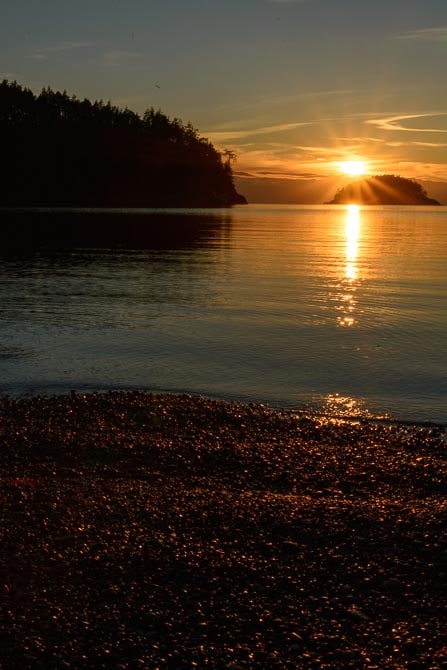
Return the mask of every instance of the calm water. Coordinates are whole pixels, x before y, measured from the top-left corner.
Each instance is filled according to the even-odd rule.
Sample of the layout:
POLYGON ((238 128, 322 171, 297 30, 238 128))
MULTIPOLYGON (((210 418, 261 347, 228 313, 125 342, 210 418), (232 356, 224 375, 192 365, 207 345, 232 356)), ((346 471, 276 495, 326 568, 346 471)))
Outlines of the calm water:
POLYGON ((199 393, 215 397, 293 408, 307 407, 335 413, 388 415, 405 420, 447 423, 447 208, 350 208, 331 206, 257 206, 227 210, 175 211, 80 211, 0 212, 0 393, 13 395, 126 388, 199 393))

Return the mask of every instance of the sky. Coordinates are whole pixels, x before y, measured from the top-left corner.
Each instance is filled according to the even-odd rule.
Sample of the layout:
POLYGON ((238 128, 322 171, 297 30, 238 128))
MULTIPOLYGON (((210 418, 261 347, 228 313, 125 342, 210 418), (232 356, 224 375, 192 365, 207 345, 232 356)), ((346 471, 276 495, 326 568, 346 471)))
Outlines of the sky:
POLYGON ((18 0, 3 3, 0 30, 0 78, 14 80, 38 94, 43 87, 66 91, 80 98, 99 99, 141 113, 150 106, 192 125, 219 149, 235 151, 237 159, 233 166, 240 191, 261 185, 280 191, 285 184, 297 195, 307 188, 353 178, 347 173, 355 160, 367 174, 391 173, 428 182, 447 182, 447 0, 171 0, 18 0))

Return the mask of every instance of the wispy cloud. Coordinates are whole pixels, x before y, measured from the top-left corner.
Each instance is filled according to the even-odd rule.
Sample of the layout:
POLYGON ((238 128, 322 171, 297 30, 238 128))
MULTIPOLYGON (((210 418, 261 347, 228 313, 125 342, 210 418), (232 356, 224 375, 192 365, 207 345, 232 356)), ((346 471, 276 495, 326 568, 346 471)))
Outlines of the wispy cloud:
POLYGON ((307 152, 315 156, 324 156, 329 155, 333 156, 335 152, 334 147, 330 146, 307 146, 301 145, 296 148, 303 152, 307 152))
POLYGON ((339 142, 350 143, 355 142, 361 144, 372 142, 373 143, 382 143, 385 141, 382 139, 369 136, 348 137, 334 136, 329 139, 339 142))
MULTIPOLYGON (((386 172, 393 164, 393 169, 403 160, 409 161, 413 154, 420 156, 424 152, 445 151, 445 134, 438 138, 424 137, 424 133, 447 133, 446 121, 447 112, 431 111, 416 113, 407 112, 382 114, 373 119, 370 112, 356 112, 345 115, 338 115, 293 121, 277 124, 269 123, 266 119, 256 118, 234 121, 206 134, 216 146, 230 146, 238 155, 237 169, 256 178, 263 178, 267 175, 281 179, 309 179, 338 176, 339 172, 338 163, 358 157, 367 159, 371 172, 386 172), (387 131, 384 135, 380 131, 387 131)), ((427 168, 424 174, 432 172, 432 168, 427 168)))
MULTIPOLYGON (((346 160, 352 159, 352 155, 364 155, 357 147, 334 146, 332 143, 322 144, 297 145, 285 143, 277 143, 268 142, 263 144, 255 143, 244 144, 236 148, 238 155, 238 169, 254 177, 262 178, 267 175, 272 178, 311 179, 334 175, 338 173, 337 163, 346 160)), ((374 162, 371 157, 370 164, 374 162)))
POLYGON ((443 148, 447 147, 447 143, 443 143, 425 142, 414 142, 410 143, 412 146, 416 146, 432 148, 443 148))
POLYGON ((441 26, 439 27, 426 28, 408 31, 397 35, 397 39, 409 40, 424 41, 447 41, 447 26, 441 26))
POLYGON ((370 88, 350 88, 336 89, 331 88, 327 89, 299 91, 281 95, 265 95, 242 101, 242 100, 227 102, 213 106, 212 111, 220 113, 228 117, 247 112, 252 111, 266 110, 270 107, 283 107, 287 105, 291 106, 301 103, 310 104, 308 103, 320 102, 321 99, 338 98, 358 99, 362 96, 370 93, 370 88))
POLYGON ((445 163, 419 162, 402 160, 394 164, 400 174, 410 176, 417 180, 429 180, 446 182, 445 163))
POLYGON ((393 142, 387 142, 385 146, 396 147, 417 147, 433 149, 443 148, 447 148, 447 143, 423 142, 414 141, 412 142, 403 142, 395 141, 393 142))
MULTIPOLYGON (((277 133, 290 131, 302 127, 318 126, 324 124, 336 124, 340 122, 345 123, 349 121, 363 120, 371 116, 369 112, 360 112, 344 116, 322 117, 320 118, 316 117, 311 120, 270 125, 257 125, 260 121, 252 119, 250 127, 240 128, 242 121, 226 124, 225 128, 215 129, 217 130, 209 129, 202 132, 209 138, 214 142, 238 141, 262 135, 268 135, 277 133)), ((368 120, 367 123, 374 123, 374 121, 368 120)))
POLYGON ((216 143, 224 141, 246 139, 253 136, 274 134, 275 133, 292 130, 296 128, 311 125, 314 123, 312 122, 294 122, 290 123, 280 124, 262 127, 256 127, 238 130, 207 131, 204 134, 210 138, 216 143))
POLYGON ((67 41, 62 41, 57 44, 39 49, 35 51, 32 55, 33 58, 41 60, 45 60, 52 54, 64 52, 68 52, 85 48, 91 46, 90 43, 85 42, 67 41))
POLYGON ((365 123, 375 126, 382 130, 427 133, 447 133, 447 129, 443 128, 418 128, 405 126, 400 123, 410 119, 414 119, 446 116, 446 113, 438 113, 428 112, 430 113, 409 114, 405 114, 388 117, 380 119, 370 119, 365 121, 365 123))

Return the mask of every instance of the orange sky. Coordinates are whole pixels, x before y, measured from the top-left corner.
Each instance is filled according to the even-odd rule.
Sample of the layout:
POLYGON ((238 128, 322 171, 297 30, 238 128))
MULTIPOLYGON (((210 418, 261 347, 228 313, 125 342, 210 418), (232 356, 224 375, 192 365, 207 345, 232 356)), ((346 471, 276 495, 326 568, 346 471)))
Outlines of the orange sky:
POLYGON ((0 78, 13 79, 37 92, 45 86, 92 99, 104 99, 141 113, 150 106, 190 123, 219 148, 234 150, 239 158, 234 166, 239 184, 248 179, 293 180, 304 189, 307 182, 344 180, 339 162, 363 159, 371 173, 392 173, 423 180, 447 182, 447 88, 444 81, 447 58, 447 2, 443 0, 377 0, 370 2, 355 0, 171 0, 130 0, 126 3, 107 0, 78 0, 77 4, 58 0, 42 0, 38 3, 17 0, 3 8, 0 29, 0 78))

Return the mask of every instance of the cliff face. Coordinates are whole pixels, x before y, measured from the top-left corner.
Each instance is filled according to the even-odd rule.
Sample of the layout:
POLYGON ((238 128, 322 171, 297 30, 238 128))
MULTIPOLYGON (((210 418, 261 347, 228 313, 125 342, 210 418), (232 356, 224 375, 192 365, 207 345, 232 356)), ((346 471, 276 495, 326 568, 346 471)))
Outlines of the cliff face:
POLYGON ((392 175, 381 175, 356 181, 348 185, 337 192, 334 198, 328 204, 352 204, 375 205, 439 205, 440 203, 436 200, 428 197, 427 193, 418 182, 398 176, 392 175))
POLYGON ((2 160, 0 164, 0 205, 21 206, 217 207, 245 203, 245 198, 236 192, 230 160, 219 152, 189 124, 185 125, 178 119, 170 119, 160 111, 148 109, 142 117, 126 109, 122 110, 102 101, 90 102, 46 89, 38 96, 16 84, 3 81, 0 85, 0 144, 2 148, 2 160))

